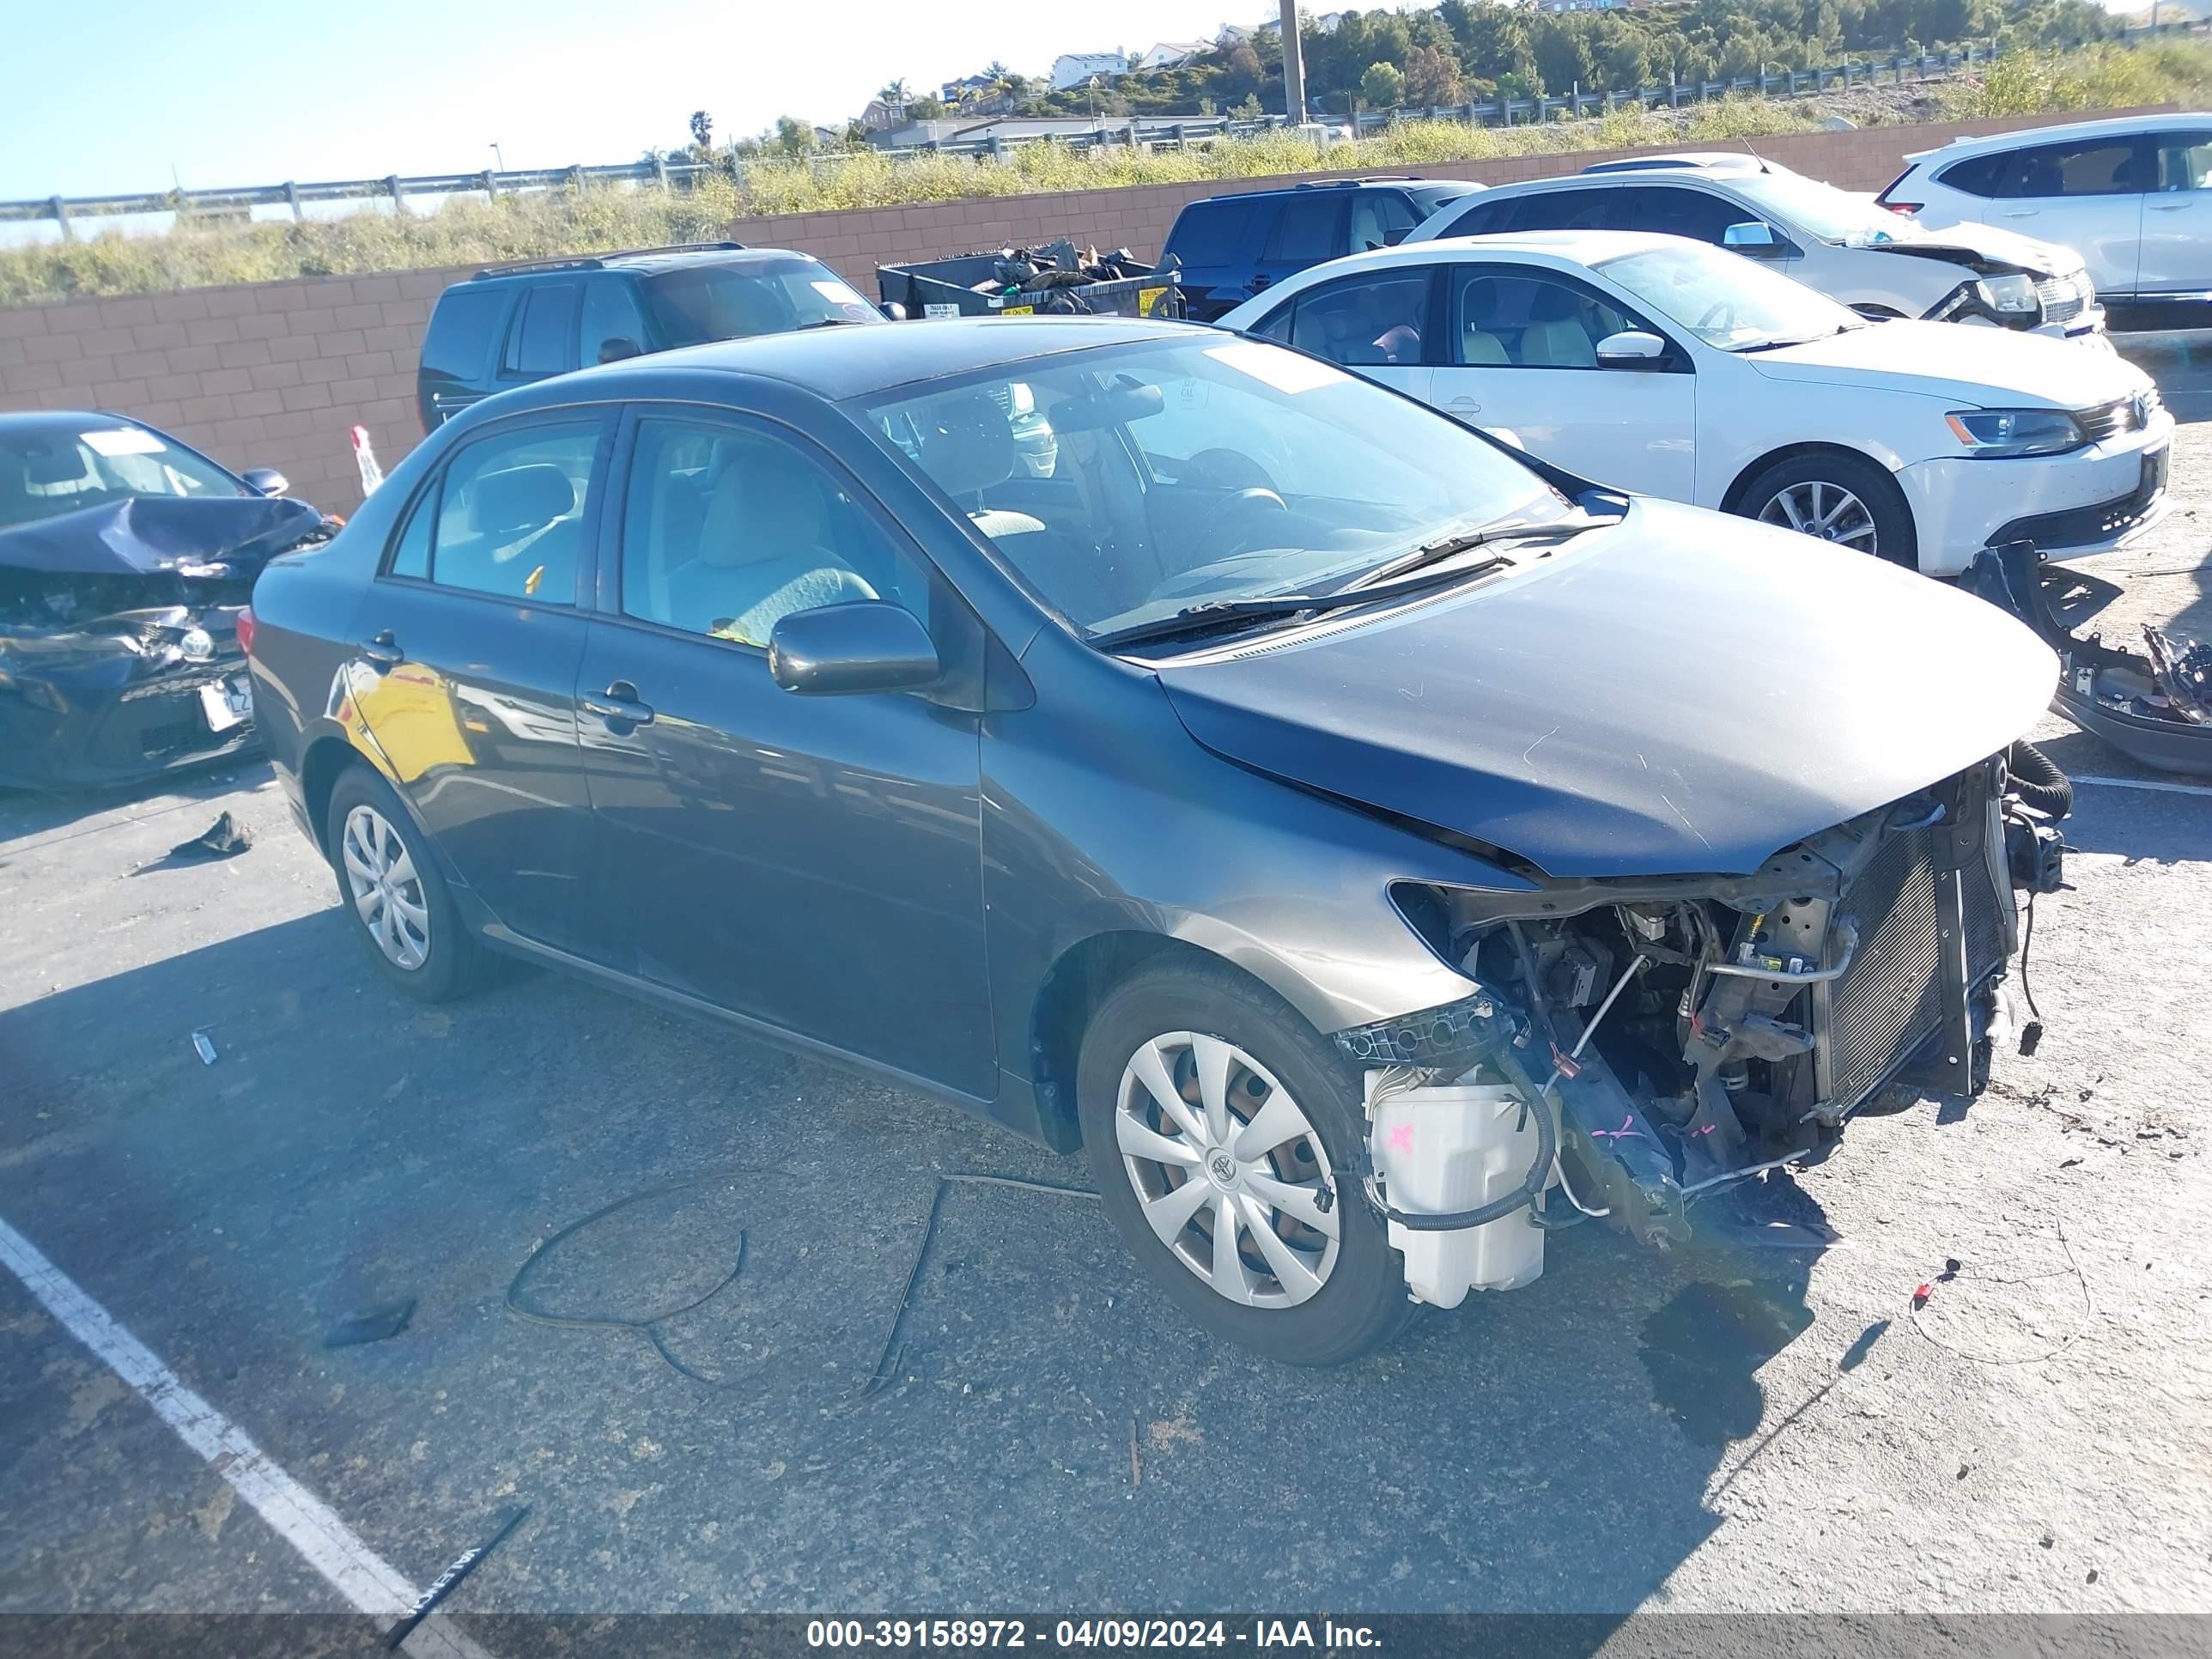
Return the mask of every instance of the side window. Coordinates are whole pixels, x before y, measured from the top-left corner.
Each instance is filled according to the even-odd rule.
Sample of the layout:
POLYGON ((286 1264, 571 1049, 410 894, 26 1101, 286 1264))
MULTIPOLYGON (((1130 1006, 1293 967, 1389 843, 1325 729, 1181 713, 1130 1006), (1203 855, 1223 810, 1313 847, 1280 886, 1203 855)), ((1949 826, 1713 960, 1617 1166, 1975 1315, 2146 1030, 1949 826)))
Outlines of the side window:
POLYGON ((1407 199, 1393 191, 1365 191, 1357 193, 1352 207, 1349 243, 1350 252, 1357 252, 1390 246, 1419 221, 1407 199))
POLYGON ((1249 331, 1253 335, 1286 344, 1291 343, 1297 307, 1295 304, 1284 304, 1270 313, 1249 331))
POLYGON ((927 618, 929 589, 925 573, 824 465, 783 439, 733 426, 672 419, 640 422, 623 514, 621 600, 625 615, 689 632, 765 648, 776 622, 787 614, 833 604, 875 599, 897 603, 927 618))
POLYGON ((562 373, 578 366, 573 362, 580 284, 562 282, 532 288, 523 295, 519 319, 510 328, 502 368, 507 374, 538 376, 562 373))
POLYGON ((2137 141, 2130 136, 2072 143, 2041 146, 2013 153, 2000 177, 2000 194, 2011 198, 2079 197, 2138 193, 2148 188, 2137 141))
POLYGON ((577 365, 584 368, 644 351, 647 344, 647 324, 632 285, 617 277, 599 277, 587 282, 583 291, 577 365), (617 349, 610 356, 606 348, 614 342, 627 342, 629 350, 617 349))
POLYGON ((1466 267, 1455 271, 1449 309, 1451 343, 1455 362, 1463 366, 1595 369, 1595 343, 1614 332, 1649 325, 1593 293, 1546 277, 1483 267, 1466 267))
POLYGON ((1543 191, 1518 199, 1519 210, 1510 228, 1516 230, 1546 230, 1612 228, 1611 211, 1615 191, 1601 189, 1577 188, 1543 191))
POLYGON ((2000 186, 2000 179, 2009 157, 2001 152, 1971 157, 1950 166, 1936 175, 1936 181, 1961 193, 1985 199, 1997 196, 2000 186))
POLYGON ((2185 191, 2212 187, 2212 131, 2164 133, 2157 137, 2157 176, 2153 188, 2160 192, 2185 191))
POLYGON ((1468 236, 1504 233, 1516 228, 1517 210, 1528 198, 1511 198, 1504 199, 1483 199, 1465 207, 1441 232, 1449 236, 1468 236))
POLYGON ((601 423, 593 422, 533 427, 487 437, 464 447, 450 461, 434 497, 427 496, 404 532, 392 563, 394 574, 426 575, 440 586, 507 599, 561 605, 574 605, 601 423), (407 561, 426 558, 427 574, 406 568, 407 561))
POLYGON ((1344 366, 1417 365, 1423 362, 1422 331, 1427 325, 1430 270, 1425 266, 1393 276, 1364 278, 1331 284, 1300 295, 1295 303, 1289 343, 1344 366))
POLYGON ((1233 197, 1191 204, 1183 209, 1171 229, 1163 258, 1172 255, 1185 267, 1207 267, 1240 263, 1258 202, 1233 197))
POLYGON ((1279 214, 1263 254, 1266 262, 1311 264, 1333 258, 1340 252, 1335 241, 1346 198, 1342 191, 1303 191, 1282 198, 1279 214))
POLYGON ((1653 185, 1617 191, 1613 228, 1643 232, 1678 235, 1719 246, 1727 226, 1765 217, 1757 210, 1709 192, 1684 186, 1653 185))
POLYGON ((478 381, 488 371, 495 332, 510 296, 503 287, 456 286, 440 296, 421 349, 420 368, 423 375, 468 382, 478 381))
POLYGON ((416 503, 391 559, 389 569, 392 574, 422 580, 428 579, 433 525, 436 515, 439 490, 434 483, 416 503))

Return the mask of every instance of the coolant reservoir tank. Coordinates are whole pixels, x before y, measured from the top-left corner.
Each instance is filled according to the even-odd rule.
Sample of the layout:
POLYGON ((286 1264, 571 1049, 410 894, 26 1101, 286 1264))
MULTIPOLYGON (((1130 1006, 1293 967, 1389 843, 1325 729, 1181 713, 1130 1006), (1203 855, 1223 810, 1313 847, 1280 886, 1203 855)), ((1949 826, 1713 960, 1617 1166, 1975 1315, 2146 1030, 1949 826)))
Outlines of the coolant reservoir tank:
MULTIPOLYGON (((1522 1097, 1510 1085, 1470 1081, 1474 1072, 1449 1085, 1414 1088, 1375 1098, 1382 1072, 1369 1071, 1365 1083, 1370 1122, 1370 1154, 1392 1208, 1432 1214, 1471 1211, 1514 1191, 1524 1183, 1540 1143, 1532 1109, 1524 1126, 1522 1097)), ((1443 1308, 1456 1307, 1470 1289, 1500 1291, 1523 1286, 1540 1276, 1544 1236, 1525 1207, 1476 1228, 1443 1232, 1411 1230, 1395 1221, 1389 1224, 1389 1243, 1403 1254, 1408 1285, 1419 1299, 1443 1308)))

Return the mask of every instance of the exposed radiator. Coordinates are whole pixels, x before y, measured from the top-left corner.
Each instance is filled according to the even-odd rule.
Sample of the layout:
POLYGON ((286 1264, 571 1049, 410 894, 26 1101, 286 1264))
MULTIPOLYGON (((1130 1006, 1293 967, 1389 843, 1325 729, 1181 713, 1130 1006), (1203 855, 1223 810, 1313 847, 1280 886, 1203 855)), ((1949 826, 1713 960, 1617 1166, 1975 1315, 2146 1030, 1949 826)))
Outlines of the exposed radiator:
MULTIPOLYGON (((1894 836, 1863 870, 1840 908, 1857 922, 1861 945, 1850 969, 1835 986, 1831 1001, 1831 1099, 1839 1106, 1852 1108, 1877 1090, 1942 1030, 1942 959, 1931 833, 1923 830, 1894 836)), ((1960 873, 1968 986, 1979 986, 2002 967, 2007 931, 1999 906, 2009 895, 2000 895, 1984 861, 1977 858, 1960 873)))

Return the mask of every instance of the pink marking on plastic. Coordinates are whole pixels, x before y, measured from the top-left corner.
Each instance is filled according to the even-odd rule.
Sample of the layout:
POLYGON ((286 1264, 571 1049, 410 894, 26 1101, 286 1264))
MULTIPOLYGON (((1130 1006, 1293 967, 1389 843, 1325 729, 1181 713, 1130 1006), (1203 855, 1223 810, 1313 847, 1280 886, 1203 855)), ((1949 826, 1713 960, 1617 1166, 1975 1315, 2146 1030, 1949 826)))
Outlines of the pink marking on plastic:
POLYGON ((1712 1133, 1717 1126, 1711 1122, 1690 1131, 1690 1138, 1696 1138, 1712 1133))
POLYGON ((1591 1132, 1594 1138, 1604 1138, 1616 1140, 1626 1138, 1648 1138, 1639 1130, 1634 1127, 1632 1115, 1625 1115, 1623 1124, 1619 1130, 1595 1130, 1591 1132))
POLYGON ((1389 1133, 1389 1144, 1394 1151, 1410 1154, 1413 1149, 1413 1131, 1411 1123, 1401 1123, 1394 1127, 1389 1133))

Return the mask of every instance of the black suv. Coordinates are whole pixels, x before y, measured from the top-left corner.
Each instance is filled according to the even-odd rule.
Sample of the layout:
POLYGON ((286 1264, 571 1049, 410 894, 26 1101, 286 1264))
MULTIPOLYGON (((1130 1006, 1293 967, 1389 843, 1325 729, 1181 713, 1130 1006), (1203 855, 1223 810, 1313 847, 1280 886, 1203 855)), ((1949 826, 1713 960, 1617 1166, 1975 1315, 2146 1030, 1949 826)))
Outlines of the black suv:
POLYGON ((1186 315, 1198 321, 1213 321, 1275 281, 1327 260, 1396 243, 1438 208, 1480 187, 1468 183, 1377 177, 1305 183, 1291 188, 1219 196, 1193 202, 1182 208, 1168 236, 1161 263, 1179 262, 1186 315))
POLYGON ((878 323, 884 318, 830 268, 807 254, 722 241, 555 259, 489 269, 449 288, 440 296, 424 339, 417 375, 418 411, 426 434, 476 400, 501 391, 586 366, 683 346, 842 323, 878 323))

